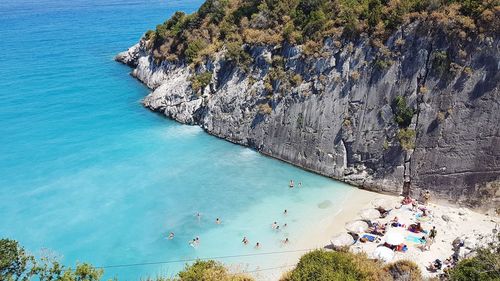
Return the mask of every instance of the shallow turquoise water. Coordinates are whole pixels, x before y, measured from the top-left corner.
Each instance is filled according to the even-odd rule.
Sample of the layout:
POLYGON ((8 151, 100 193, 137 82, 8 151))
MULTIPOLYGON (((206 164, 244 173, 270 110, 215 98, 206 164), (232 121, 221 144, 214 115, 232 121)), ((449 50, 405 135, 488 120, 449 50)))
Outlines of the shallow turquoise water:
MULTIPOLYGON (((317 215, 335 212, 352 189, 347 186, 262 156, 251 150, 211 137, 196 127, 180 125, 142 108, 139 102, 148 92, 145 87, 127 75, 130 70, 112 60, 114 55, 135 43, 144 31, 163 21, 176 10, 194 11, 202 1, 118 0, 40 0, 2 0, 0 4, 0 164, 0 236, 16 239, 36 254, 43 248, 49 249, 70 266, 79 261, 88 261, 98 266, 257 253, 252 247, 241 247, 241 238, 246 234, 252 243, 260 241, 263 245, 261 252, 282 251, 279 241, 288 236, 292 242, 306 229, 317 215), (290 224, 285 232, 275 233, 269 228, 273 220, 290 224), (289 178, 304 181, 304 189, 288 190, 287 185, 289 178), (197 249, 190 247, 186 241, 200 235, 201 243, 197 249), (319 209, 317 204, 324 200, 335 203, 327 209, 319 209), (177 234, 173 241, 164 238, 171 230, 177 234), (213 224, 216 217, 222 217, 223 225, 213 224), (200 222, 193 216, 197 211, 203 214, 200 222), (290 212, 285 218, 281 213, 285 208, 290 212)), ((140 276, 161 274, 174 275, 184 264, 175 263, 113 268, 106 269, 106 276, 117 276, 124 280, 135 280, 140 276)), ((222 259, 228 263, 245 263, 250 271, 257 266, 275 266, 284 262, 278 255, 222 259)))

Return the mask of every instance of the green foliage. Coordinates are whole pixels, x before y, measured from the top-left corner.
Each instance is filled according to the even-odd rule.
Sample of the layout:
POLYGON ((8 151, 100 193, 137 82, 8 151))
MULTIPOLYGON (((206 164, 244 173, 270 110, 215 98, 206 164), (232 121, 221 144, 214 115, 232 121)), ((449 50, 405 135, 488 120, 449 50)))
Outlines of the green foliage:
POLYGON ((47 281, 53 280, 66 281, 97 281, 101 279, 103 273, 103 269, 96 269, 89 264, 78 264, 75 270, 61 266, 58 262, 46 257, 36 260, 34 256, 27 254, 23 247, 19 245, 17 241, 6 239, 0 239, 0 280, 4 281, 30 280, 34 277, 36 280, 47 281))
POLYGON ((415 142, 416 134, 415 130, 407 128, 403 128, 398 130, 397 137, 401 146, 404 150, 410 150, 415 148, 415 142))
POLYGON ((200 51, 207 47, 207 43, 205 41, 198 39, 188 43, 186 50, 185 49, 184 54, 188 62, 192 62, 196 59, 198 58, 198 53, 199 55, 200 51))
POLYGON ((448 73, 450 68, 451 61, 447 52, 448 51, 442 50, 444 51, 438 51, 434 52, 432 64, 435 71, 440 75, 442 75, 448 73))
POLYGON ((198 91, 203 89, 211 82, 212 76, 212 72, 207 71, 193 76, 191 78, 191 84, 193 91, 198 92, 198 91))
POLYGON ((12 240, 8 239, 0 239, 0 280, 29 280, 33 273, 34 262, 34 258, 26 253, 23 247, 20 246, 17 241, 12 240))
POLYGON ((459 262, 449 273, 449 279, 452 281, 496 281, 500 280, 500 253, 498 248, 493 250, 489 249, 479 249, 476 256, 472 258, 465 259, 459 262))
POLYGON ((394 119, 397 124, 398 124, 400 128, 404 128, 408 127, 411 123, 411 120, 414 114, 415 113, 413 109, 408 106, 407 105, 406 99, 402 96, 396 96, 392 102, 391 107, 394 115, 394 119))
POLYGON ((400 260, 393 263, 384 266, 384 270, 390 274, 393 278, 395 280, 419 281, 423 280, 420 269, 417 264, 411 261, 407 260, 400 260))
POLYGON ((391 62, 390 61, 385 59, 379 59, 381 58, 374 60, 374 65, 377 69, 384 70, 390 67, 391 66, 391 62))
POLYGON ((144 36, 146 40, 151 40, 155 38, 155 31, 151 30, 148 30, 145 34, 144 36))
POLYGON ((169 59, 185 59, 189 63, 195 61, 201 42, 213 47, 213 52, 220 51, 224 46, 230 50, 230 58, 242 65, 250 62, 242 50, 243 44, 281 45, 284 40, 292 44, 302 44, 306 42, 315 42, 319 50, 325 37, 335 37, 335 40, 342 41, 339 36, 350 39, 356 38, 361 34, 369 34, 379 49, 388 36, 408 20, 418 20, 439 23, 450 34, 458 34, 463 39, 467 38, 467 32, 483 32, 495 34, 499 25, 495 23, 496 7, 495 0, 453 0, 445 1, 423 0, 296 0, 206 0, 196 12, 189 16, 179 11, 163 24, 157 26, 154 34, 149 32, 147 38, 154 38, 155 58, 160 60, 169 59))
POLYGON ((347 281, 390 280, 390 276, 381 268, 380 264, 368 259, 365 255, 355 254, 348 252, 341 252, 316 250, 302 256, 296 267, 290 273, 283 277, 283 280, 290 281, 308 280, 323 281, 347 281))
POLYGON ((226 44, 227 49, 226 58, 231 61, 235 62, 238 65, 243 66, 247 64, 251 59, 250 55, 243 50, 245 49, 243 49, 240 41, 233 41, 235 42, 230 42, 226 44))
POLYGON ((226 268, 218 262, 212 260, 204 261, 199 260, 189 266, 186 266, 178 275, 180 281, 245 281, 252 281, 253 279, 247 276, 238 274, 234 274, 228 273, 226 268))

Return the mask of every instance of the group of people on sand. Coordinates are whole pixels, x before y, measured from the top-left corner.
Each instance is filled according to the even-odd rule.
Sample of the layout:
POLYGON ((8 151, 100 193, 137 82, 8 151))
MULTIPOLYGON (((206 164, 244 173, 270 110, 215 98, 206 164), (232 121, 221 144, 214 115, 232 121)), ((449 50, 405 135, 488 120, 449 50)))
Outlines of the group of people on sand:
MULTIPOLYGON (((414 237, 407 237, 411 242, 412 238, 416 243, 421 244, 419 248, 423 251, 429 250, 436 237, 437 233, 436 227, 434 226, 428 231, 424 230, 420 221, 427 221, 430 215, 430 211, 426 205, 427 205, 430 199, 430 192, 428 191, 423 192, 421 201, 425 205, 419 206, 418 200, 413 199, 409 196, 405 196, 401 202, 400 206, 395 208, 398 209, 406 205, 412 205, 411 209, 415 216, 416 222, 408 225, 408 226, 395 215, 392 220, 385 223, 377 221, 367 221, 369 225, 367 232, 368 234, 363 235, 359 240, 361 242, 380 242, 383 235, 384 237, 389 227, 398 228, 403 228, 415 234, 423 234, 420 238, 414 237)), ((379 246, 384 246, 395 251, 401 251, 405 252, 408 248, 406 244, 394 245, 384 243, 379 246)), ((376 208, 380 214, 380 218, 385 218, 391 213, 392 209, 386 209, 380 206, 376 208)))

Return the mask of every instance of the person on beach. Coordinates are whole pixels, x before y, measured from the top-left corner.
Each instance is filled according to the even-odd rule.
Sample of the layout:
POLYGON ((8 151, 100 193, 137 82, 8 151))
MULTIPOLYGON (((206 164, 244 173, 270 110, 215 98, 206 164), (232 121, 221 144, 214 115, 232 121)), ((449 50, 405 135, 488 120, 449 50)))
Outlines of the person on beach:
POLYGON ((423 201, 424 205, 427 205, 430 199, 431 195, 430 196, 430 191, 428 190, 427 189, 423 195, 423 201))
POLYGON ((217 217, 215 223, 217 224, 221 224, 221 220, 218 218, 217 217))
POLYGON ((261 246, 259 242, 257 242, 255 246, 255 249, 259 249, 261 246))
POLYGON ((434 225, 429 234, 429 238, 433 241, 434 241, 437 234, 437 231, 435 226, 434 225))
POLYGON ((276 221, 274 222, 273 222, 272 226, 271 224, 272 229, 276 229, 276 228, 278 225, 276 221))
POLYGON ((409 196, 405 196, 401 203, 403 205, 407 205, 412 203, 413 201, 409 196))
POLYGON ((242 242, 245 246, 246 245, 249 243, 249 240, 245 237, 244 236, 242 242))
POLYGON ((293 188, 294 186, 294 182, 295 181, 291 180, 290 179, 289 188, 293 188))
POLYGON ((412 203, 412 211, 414 212, 418 212, 418 204, 417 200, 413 200, 412 203))
POLYGON ((171 231, 168 237, 169 240, 172 240, 174 238, 175 234, 172 232, 171 231))
POLYGON ((415 233, 418 233, 423 232, 423 228, 421 227, 421 223, 419 222, 416 224, 412 224, 408 227, 408 231, 415 233))

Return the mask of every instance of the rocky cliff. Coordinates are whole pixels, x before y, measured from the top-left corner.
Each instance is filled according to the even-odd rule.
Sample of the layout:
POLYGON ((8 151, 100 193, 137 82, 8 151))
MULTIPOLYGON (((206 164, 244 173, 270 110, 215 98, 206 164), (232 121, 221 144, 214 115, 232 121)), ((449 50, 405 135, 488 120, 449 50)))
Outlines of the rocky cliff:
POLYGON ((440 197, 477 206, 481 204, 499 206, 500 160, 500 99, 499 95, 500 69, 500 55, 499 38, 486 37, 464 44, 457 44, 448 36, 424 27, 418 21, 401 28, 384 45, 391 59, 379 60, 380 50, 371 46, 369 38, 339 41, 325 39, 322 51, 306 55, 303 46, 284 45, 280 47, 258 46, 244 46, 252 61, 243 66, 226 59, 223 50, 195 66, 182 63, 156 62, 144 37, 139 43, 117 56, 117 60, 133 67, 132 75, 153 90, 144 100, 144 106, 183 123, 198 125, 211 134, 235 143, 251 147, 265 154, 315 172, 371 190, 401 193, 405 185, 414 195, 428 188, 440 197), (413 113, 407 125, 396 121, 398 98, 413 113), (192 86, 195 78, 202 73, 210 73, 210 82, 199 90, 192 86))

